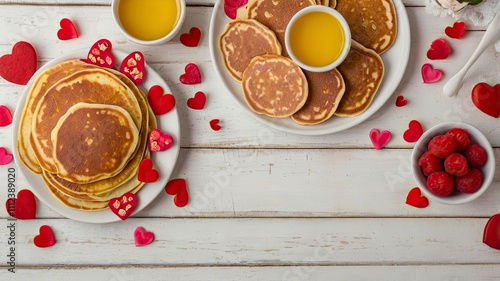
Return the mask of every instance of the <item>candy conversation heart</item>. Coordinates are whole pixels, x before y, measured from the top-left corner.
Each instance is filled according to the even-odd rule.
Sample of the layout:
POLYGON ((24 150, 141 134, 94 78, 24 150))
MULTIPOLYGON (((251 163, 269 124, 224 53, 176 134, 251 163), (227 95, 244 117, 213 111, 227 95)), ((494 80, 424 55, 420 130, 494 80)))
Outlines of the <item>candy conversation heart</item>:
POLYGON ((132 214, 135 209, 138 202, 137 197, 136 195, 130 192, 128 192, 119 197, 111 199, 108 203, 108 205, 111 211, 117 215, 121 220, 125 220, 126 219, 132 214))
POLYGON ((89 51, 86 58, 82 60, 88 63, 103 67, 112 68, 115 66, 116 60, 112 52, 112 44, 109 40, 105 39, 101 39, 95 42, 89 51))
POLYGON ((146 78, 145 61, 144 56, 140 51, 136 51, 131 53, 125 57, 120 66, 120 71, 133 81, 137 85, 142 84, 146 78))
POLYGON ((424 64, 421 69, 422 78, 425 84, 426 83, 434 83, 440 81, 444 74, 442 70, 438 69, 434 69, 431 64, 424 64))
POLYGON ((389 131, 385 130, 381 132, 377 129, 373 129, 369 132, 369 136, 372 143, 376 150, 379 150, 383 148, 390 141, 392 137, 392 135, 389 131))
POLYGON ((151 244, 154 240, 155 238, 154 233, 147 231, 142 227, 137 227, 134 231, 134 238, 136 247, 145 246, 151 244))
POLYGON ((15 44, 12 49, 12 53, 4 55, 0 57, 0 76, 6 80, 13 83, 21 85, 26 85, 37 69, 37 55, 35 50, 33 46, 29 43, 24 41, 20 41, 15 44))

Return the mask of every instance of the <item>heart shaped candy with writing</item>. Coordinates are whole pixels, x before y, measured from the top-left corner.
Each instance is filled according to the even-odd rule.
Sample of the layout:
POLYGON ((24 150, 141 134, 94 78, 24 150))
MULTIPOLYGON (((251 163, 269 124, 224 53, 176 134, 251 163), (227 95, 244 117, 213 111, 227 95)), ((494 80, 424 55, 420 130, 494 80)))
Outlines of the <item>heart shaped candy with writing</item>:
POLYGON ((221 127, 219 124, 220 120, 218 119, 212 119, 209 123, 212 130, 217 131, 218 131, 222 128, 221 127))
POLYGON ((134 238, 136 247, 149 245, 150 244, 153 242, 155 238, 153 233, 151 232, 146 231, 143 227, 137 227, 134 232, 134 238))
POLYGON ((36 200, 34 195, 29 189, 23 189, 18 192, 17 198, 9 198, 6 202, 6 208, 7 212, 10 216, 20 220, 35 219, 36 217, 36 200))
POLYGON ((117 215, 121 220, 125 220, 126 219, 132 214, 135 209, 138 202, 137 196, 133 193, 127 192, 121 196, 116 198, 111 199, 108 203, 108 205, 111 211, 117 215))
POLYGON ((449 54, 451 53, 451 49, 448 44, 446 40, 440 38, 433 41, 428 51, 427 52, 427 58, 433 60, 442 60, 448 58, 449 54))
POLYGON ((495 249, 500 250, 500 214, 495 214, 488 220, 485 226, 483 233, 483 243, 484 243, 490 247, 495 249))
POLYGON ((167 194, 171 195, 175 195, 174 200, 174 204, 178 207, 180 208, 186 206, 189 200, 189 196, 187 191, 187 187, 185 179, 181 178, 177 179, 173 179, 168 182, 165 187, 165 190, 167 194))
POLYGON ((201 83, 202 80, 200 71, 197 65, 193 63, 188 63, 185 67, 185 73, 181 75, 179 79, 181 83, 189 85, 193 84, 197 84, 201 83))
POLYGON ((146 74, 145 63, 144 55, 138 51, 134 51, 125 57, 120 66, 120 72, 126 75, 130 79, 137 85, 142 84, 146 78, 146 74))
POLYGON ((84 62, 95 65, 108 68, 112 68, 116 65, 116 60, 112 52, 112 45, 110 41, 106 39, 101 39, 95 42, 89 51, 86 59, 83 59, 84 62))
POLYGON ((409 128, 404 132, 403 137, 405 141, 410 143, 412 142, 416 142, 420 138, 423 133, 423 129, 421 123, 416 120, 411 120, 409 123, 409 128))
POLYGON ((406 199, 406 204, 418 208, 426 208, 429 204, 429 203, 428 199, 424 196, 422 196, 420 188, 416 187, 413 187, 409 192, 406 199))
POLYGON ((154 85, 149 89, 147 97, 152 110, 155 115, 162 115, 167 113, 175 107, 176 103, 175 97, 171 94, 164 94, 164 91, 162 87, 158 85, 154 85))
POLYGON ((138 172, 138 180, 142 182, 149 183, 157 181, 159 178, 159 173, 157 170, 153 169, 153 163, 151 159, 143 159, 139 165, 138 172))
POLYGON ((500 84, 497 84, 493 87, 486 83, 482 82, 475 85, 472 91, 471 96, 474 105, 480 110, 484 113, 488 115, 496 118, 500 117, 500 84))
POLYGON ((10 125, 12 122, 12 115, 10 110, 5 106, 1 105, 0 108, 0 127, 4 127, 10 125))
POLYGON ((11 54, 7 54, 0 57, 0 76, 9 82, 14 83, 20 85, 26 85, 30 79, 36 71, 37 67, 37 55, 35 50, 33 46, 29 43, 24 41, 20 41, 15 44, 12 49, 11 54))
POLYGON ((404 96, 400 95, 401 96, 398 96, 395 103, 397 107, 402 107, 406 105, 407 105, 408 101, 408 100, 405 99, 404 96))
POLYGON ((234 19, 237 17, 237 10, 242 6, 247 4, 248 2, 248 0, 223 0, 224 2, 224 9, 225 13, 229 18, 234 19))
POLYGON ((157 152, 164 151, 168 149, 173 145, 174 141, 172 137, 172 136, 163 133, 161 130, 157 129, 153 129, 150 133, 149 138, 149 147, 150 151, 155 152, 157 152))
POLYGON ((438 69, 433 69, 432 65, 428 64, 424 64, 421 69, 422 78, 424 83, 433 83, 437 82, 441 80, 444 74, 442 70, 438 69))
POLYGON ((200 92, 196 92, 194 97, 187 100, 187 106, 192 109, 197 110, 202 110, 204 107, 206 103, 206 96, 203 92, 199 91, 200 92))
POLYGON ((199 42, 201 38, 201 30, 196 27, 192 27, 189 32, 190 33, 185 33, 181 34, 180 39, 181 43, 186 46, 189 47, 194 47, 198 46, 199 42))
POLYGON ((445 34, 451 38, 460 39, 462 38, 465 32, 465 22, 455 22, 451 27, 449 26, 445 28, 445 34))
POLYGON ((382 149, 391 139, 392 135, 389 131, 385 130, 381 132, 377 129, 373 128, 369 133, 369 136, 372 143, 376 150, 382 149))
POLYGON ((61 18, 60 25, 61 29, 58 30, 57 35, 60 40, 68 40, 76 38, 78 38, 78 32, 74 24, 71 20, 67 18, 63 18, 62 20, 61 18))
POLYGON ((11 163, 13 159, 13 155, 6 152, 8 151, 3 147, 0 147, 0 165, 5 165, 11 163))
POLYGON ((50 226, 46 225, 42 225, 39 229, 39 235, 35 236, 33 242, 34 240, 34 245, 40 248, 44 248, 53 246, 56 242, 53 232, 50 226))

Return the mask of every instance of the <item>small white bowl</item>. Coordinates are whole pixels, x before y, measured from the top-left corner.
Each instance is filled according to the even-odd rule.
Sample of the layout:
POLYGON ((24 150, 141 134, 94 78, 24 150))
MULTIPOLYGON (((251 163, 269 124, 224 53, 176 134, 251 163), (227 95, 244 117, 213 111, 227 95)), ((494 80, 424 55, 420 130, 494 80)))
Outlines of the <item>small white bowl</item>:
POLYGON ((437 125, 427 130, 416 143, 413 150, 411 158, 411 162, 413 177, 424 194, 429 198, 438 202, 446 204, 463 204, 475 200, 483 194, 492 183, 495 171, 495 156, 492 148, 488 140, 478 129, 466 123, 460 122, 446 122, 437 125), (479 144, 485 149, 487 156, 487 163, 480 169, 483 175, 483 182, 480 188, 475 193, 469 194, 463 193, 455 189, 449 196, 444 197, 435 195, 427 189, 426 178, 418 164, 418 161, 422 154, 428 150, 427 148, 428 144, 432 138, 438 135, 444 134, 452 128, 461 128, 467 131, 471 140, 471 144, 479 144))
MULTIPOLYGON (((335 68, 342 63, 348 54, 351 46, 351 34, 350 29, 346 21, 342 15, 334 9, 326 6, 320 5, 313 5, 300 10, 292 17, 286 28, 285 33, 285 44, 288 54, 293 61, 298 64, 302 68, 314 72, 325 72, 331 70, 335 68), (343 30, 344 34, 344 45, 341 53, 338 58, 331 63, 327 65, 323 66, 314 66, 306 64, 299 59, 295 54, 292 47, 291 48, 290 37, 291 29, 298 19, 305 15, 314 12, 321 12, 326 13, 332 16, 338 20, 343 30)), ((318 27, 316 28, 320 29, 323 27, 318 27)))
POLYGON ((157 45, 165 43, 174 38, 181 28, 184 22, 186 15, 186 4, 185 0, 176 0, 177 8, 178 8, 177 15, 177 19, 173 29, 169 33, 162 37, 158 39, 154 40, 142 40, 135 37, 128 33, 123 26, 120 19, 119 14, 119 8, 120 0, 112 0, 111 7, 114 20, 118 28, 125 37, 130 40, 136 43, 144 45, 157 45))

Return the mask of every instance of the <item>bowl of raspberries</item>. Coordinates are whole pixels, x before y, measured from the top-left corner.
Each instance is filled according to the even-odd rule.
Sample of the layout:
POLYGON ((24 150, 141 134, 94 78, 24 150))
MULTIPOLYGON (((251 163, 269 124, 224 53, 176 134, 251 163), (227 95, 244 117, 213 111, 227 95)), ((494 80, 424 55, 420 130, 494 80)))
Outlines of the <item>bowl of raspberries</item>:
POLYGON ((460 204, 470 202, 483 194, 492 182, 495 170, 495 159, 493 150, 487 138, 476 128, 466 123, 458 122, 447 122, 436 125, 425 132, 416 143, 412 155, 412 172, 418 185, 427 197, 439 202, 449 204, 460 204))

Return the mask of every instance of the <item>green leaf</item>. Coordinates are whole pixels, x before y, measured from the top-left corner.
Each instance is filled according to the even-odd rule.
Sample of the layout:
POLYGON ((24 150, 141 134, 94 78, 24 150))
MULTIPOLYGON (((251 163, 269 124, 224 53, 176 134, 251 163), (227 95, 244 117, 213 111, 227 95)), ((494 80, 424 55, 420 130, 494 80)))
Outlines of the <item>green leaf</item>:
POLYGON ((483 0, 456 0, 460 3, 469 3, 469 5, 476 5, 482 3, 483 0))

